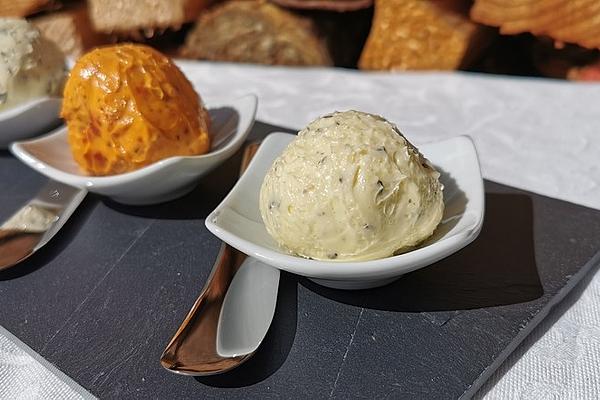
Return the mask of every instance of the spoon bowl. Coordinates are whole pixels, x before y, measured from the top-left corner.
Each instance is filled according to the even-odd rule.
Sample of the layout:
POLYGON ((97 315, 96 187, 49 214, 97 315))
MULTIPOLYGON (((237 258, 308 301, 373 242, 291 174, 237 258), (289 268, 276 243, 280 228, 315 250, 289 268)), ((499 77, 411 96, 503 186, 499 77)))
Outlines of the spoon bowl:
POLYGON ((40 173, 60 182, 106 196, 124 204, 141 205, 158 203, 174 199, 190 191, 199 177, 210 171, 235 153, 242 145, 254 122, 258 99, 252 94, 243 97, 210 105, 208 109, 211 119, 212 148, 207 154, 192 156, 177 156, 164 159, 134 171, 110 176, 90 176, 81 170, 73 158, 67 139, 67 128, 63 127, 42 137, 31 140, 13 143, 10 149, 20 160, 40 173))
POLYGON ((166 369, 177 374, 197 376, 213 375, 229 371, 246 361, 254 354, 266 335, 275 312, 280 274, 278 270, 248 257, 223 243, 214 266, 203 290, 179 328, 165 349, 160 359, 161 365, 166 369))
POLYGON ((59 122, 59 115, 62 99, 54 97, 44 97, 35 99, 0 112, 0 149, 6 149, 11 142, 28 138, 47 131, 47 129, 56 126, 59 122))

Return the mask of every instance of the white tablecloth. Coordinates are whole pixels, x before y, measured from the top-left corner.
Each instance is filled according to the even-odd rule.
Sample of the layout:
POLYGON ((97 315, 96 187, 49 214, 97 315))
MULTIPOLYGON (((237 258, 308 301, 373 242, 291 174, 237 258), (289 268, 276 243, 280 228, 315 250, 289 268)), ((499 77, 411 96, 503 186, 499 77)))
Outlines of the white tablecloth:
POLYGON ((0 400, 33 400, 46 399, 79 400, 96 399, 91 394, 65 375, 2 327, 0 327, 0 400))
MULTIPOLYGON (((357 109, 382 115, 396 123, 404 134, 416 144, 463 134, 473 136, 479 152, 484 176, 492 180, 557 198, 600 209, 600 85, 451 73, 370 74, 337 69, 298 69, 181 62, 182 67, 205 99, 233 97, 251 92, 259 96, 258 121, 298 130, 315 117, 334 110, 357 109)), ((490 399, 600 399, 600 276, 593 271, 567 298, 524 342, 485 385, 476 397, 490 399)), ((11 336, 0 331, 0 351, 8 352, 8 359, 22 361, 36 382, 46 378, 50 387, 38 388, 40 396, 50 398, 76 398, 87 395, 58 372, 37 363, 30 350, 11 340, 11 336), (55 378, 68 383, 67 388, 55 378)), ((0 387, 2 376, 11 376, 10 365, 0 363, 0 387)), ((6 385, 9 394, 20 393, 17 386, 6 385)))
MULTIPOLYGON (((298 129, 316 117, 334 110, 356 109, 379 114, 395 122, 403 133, 416 144, 464 134, 474 137, 485 178, 556 198, 600 209, 600 85, 536 79, 510 78, 461 73, 367 73, 337 69, 297 69, 215 64, 182 63, 183 68, 197 88, 207 99, 255 93, 259 98, 258 120, 275 125, 298 129)), ((525 341, 475 397, 489 399, 600 399, 600 275, 594 270, 567 298, 525 341)))

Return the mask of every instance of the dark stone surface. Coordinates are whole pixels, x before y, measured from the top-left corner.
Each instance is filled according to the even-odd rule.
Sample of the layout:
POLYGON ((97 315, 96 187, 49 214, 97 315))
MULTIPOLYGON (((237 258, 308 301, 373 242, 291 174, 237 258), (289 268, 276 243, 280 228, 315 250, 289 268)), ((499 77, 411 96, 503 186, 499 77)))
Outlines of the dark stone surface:
MULTIPOLYGON (((307 280, 283 272, 276 316, 265 341, 255 356, 236 370, 219 376, 195 379, 170 373, 160 366, 159 356, 197 296, 213 264, 220 243, 204 228, 203 218, 215 207, 236 180, 240 154, 203 179, 195 191, 175 202, 149 207, 127 207, 90 195, 61 232, 44 249, 17 268, 0 273, 0 324, 100 398, 395 398, 424 398, 439 399, 468 397, 585 272, 583 268, 599 249, 600 212, 488 182, 486 186, 486 218, 481 236, 467 248, 431 266, 411 273, 384 288, 354 292, 337 291, 318 286, 307 280)), ((6 153, 0 153, 0 219, 6 218, 43 183, 43 179, 6 153)), ((276 128, 258 122, 252 135, 255 139, 276 128)))

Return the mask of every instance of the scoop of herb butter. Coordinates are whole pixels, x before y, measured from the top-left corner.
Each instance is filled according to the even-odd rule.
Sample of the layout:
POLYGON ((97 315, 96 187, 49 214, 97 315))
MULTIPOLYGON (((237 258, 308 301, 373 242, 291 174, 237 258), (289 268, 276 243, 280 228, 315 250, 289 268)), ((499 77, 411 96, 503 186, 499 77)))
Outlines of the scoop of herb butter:
POLYGON ((0 18, 0 110, 4 110, 30 100, 48 95, 59 95, 66 73, 64 56, 55 44, 42 37, 37 29, 23 19, 9 18, 0 18))
POLYGON ((260 209, 267 231, 281 246, 296 255, 314 259, 336 261, 362 261, 382 258, 408 250, 430 236, 441 220, 444 208, 442 189, 438 172, 399 131, 396 126, 381 117, 357 111, 346 111, 326 115, 310 123, 274 162, 264 179, 260 193, 260 209))

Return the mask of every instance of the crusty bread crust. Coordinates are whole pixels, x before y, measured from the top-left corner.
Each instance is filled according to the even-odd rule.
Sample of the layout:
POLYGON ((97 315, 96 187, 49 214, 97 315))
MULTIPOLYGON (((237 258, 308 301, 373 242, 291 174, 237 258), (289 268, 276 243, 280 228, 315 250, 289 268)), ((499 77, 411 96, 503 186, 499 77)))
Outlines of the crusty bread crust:
POLYGON ((304 9, 318 9, 342 12, 358 10, 369 7, 373 5, 373 0, 270 0, 273 2, 285 7, 304 9))
POLYGON ((587 48, 600 48, 600 0, 567 0, 563 1, 543 0, 532 1, 514 0, 500 2, 496 0, 476 0, 471 10, 471 16, 475 21, 494 26, 500 27, 500 32, 504 34, 514 34, 529 32, 535 35, 546 35, 558 42, 574 43, 587 48))
POLYGON ((121 32, 126 33, 142 29, 178 28, 184 23, 194 20, 204 8, 210 4, 212 0, 88 0, 90 11, 90 17, 95 30, 106 33, 121 32))
POLYGON ((54 4, 54 0, 0 0, 0 17, 25 17, 45 9, 49 8, 54 4))
POLYGON ((468 0, 440 0, 434 1, 412 0, 376 0, 374 17, 371 30, 359 61, 359 68, 370 70, 451 70, 466 66, 485 42, 486 29, 468 19, 468 0))
POLYGON ((109 42, 109 37, 93 30, 89 19, 87 6, 86 2, 79 2, 73 6, 65 9, 35 17, 31 21, 42 33, 45 37, 52 41, 62 50, 65 55, 75 58, 77 58, 89 49, 109 42))
POLYGON ((311 20, 293 14, 271 3, 260 0, 236 0, 220 4, 202 14, 195 27, 188 35, 180 53, 183 57, 210 60, 283 65, 331 65, 331 59, 326 46, 317 33, 311 20))

